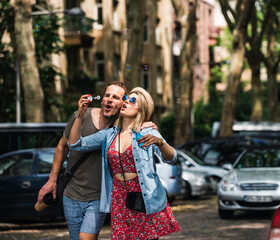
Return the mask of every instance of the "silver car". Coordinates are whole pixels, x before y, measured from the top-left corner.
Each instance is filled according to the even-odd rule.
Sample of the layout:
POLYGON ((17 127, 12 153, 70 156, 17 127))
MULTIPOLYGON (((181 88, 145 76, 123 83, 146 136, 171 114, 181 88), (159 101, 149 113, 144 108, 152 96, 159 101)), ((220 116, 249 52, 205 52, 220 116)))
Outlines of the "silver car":
POLYGON ((177 197, 181 196, 182 197, 185 195, 186 191, 185 183, 182 178, 182 168, 179 161, 178 160, 175 164, 171 164, 163 163, 162 159, 155 153, 154 160, 155 158, 156 167, 156 171, 165 190, 166 190, 167 196, 169 203, 173 202, 173 200, 177 197))
POLYGON ((218 185, 218 194, 219 216, 222 218, 231 218, 233 215, 235 210, 252 210, 256 211, 261 210, 273 210, 278 208, 280 204, 280 147, 266 147, 258 148, 249 148, 244 150, 237 159, 233 166, 226 166, 231 169, 218 185))
POLYGON ((183 174, 182 172, 182 177, 186 184, 186 197, 188 198, 192 196, 199 196, 207 194, 215 193, 216 191, 217 185, 223 177, 228 171, 220 167, 209 166, 204 162, 199 159, 189 152, 185 150, 178 150, 177 148, 178 159, 181 163, 183 174))

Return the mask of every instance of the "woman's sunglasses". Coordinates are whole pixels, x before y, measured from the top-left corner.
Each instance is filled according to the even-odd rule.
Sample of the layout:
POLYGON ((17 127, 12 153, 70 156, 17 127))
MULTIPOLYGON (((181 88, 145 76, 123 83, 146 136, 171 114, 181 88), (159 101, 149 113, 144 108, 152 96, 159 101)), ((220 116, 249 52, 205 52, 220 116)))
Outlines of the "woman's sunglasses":
POLYGON ((136 103, 136 98, 134 97, 129 98, 129 96, 128 95, 124 95, 122 98, 123 101, 125 101, 129 99, 129 102, 133 104, 136 103))

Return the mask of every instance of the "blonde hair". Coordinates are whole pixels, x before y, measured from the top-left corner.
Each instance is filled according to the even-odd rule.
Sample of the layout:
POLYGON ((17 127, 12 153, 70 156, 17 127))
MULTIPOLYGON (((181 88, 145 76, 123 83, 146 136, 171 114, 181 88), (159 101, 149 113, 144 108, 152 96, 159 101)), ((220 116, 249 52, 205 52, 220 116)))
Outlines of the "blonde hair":
MULTIPOLYGON (((141 129, 141 127, 145 120, 147 112, 148 112, 148 104, 146 99, 143 94, 139 91, 135 90, 137 91, 131 91, 129 94, 129 95, 133 93, 137 94, 138 108, 138 112, 135 118, 135 120, 134 124, 132 128, 134 131, 139 132, 141 129)), ((122 128, 123 116, 119 115, 119 116, 115 123, 115 126, 117 126, 121 129, 122 128)))

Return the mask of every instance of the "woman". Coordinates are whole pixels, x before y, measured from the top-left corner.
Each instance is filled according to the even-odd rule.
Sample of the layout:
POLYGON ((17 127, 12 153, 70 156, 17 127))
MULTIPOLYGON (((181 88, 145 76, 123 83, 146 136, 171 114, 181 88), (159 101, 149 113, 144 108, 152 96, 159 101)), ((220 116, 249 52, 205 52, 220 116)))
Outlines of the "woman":
POLYGON ((151 128, 139 129, 143 122, 148 121, 151 116, 154 106, 153 101, 149 93, 142 88, 137 87, 130 92, 129 96, 125 95, 123 98, 124 102, 120 112, 120 116, 116 122, 116 126, 112 128, 102 130, 95 134, 82 138, 80 132, 83 115, 87 109, 88 103, 86 98, 79 99, 79 107, 77 117, 70 133, 69 140, 70 149, 78 151, 90 151, 98 148, 102 148, 102 170, 101 203, 100 210, 103 212, 110 212, 112 207, 111 221, 112 229, 111 235, 113 239, 158 239, 159 237, 181 230, 166 199, 166 194, 164 189, 155 170, 155 163, 153 159, 154 152, 156 152, 164 157, 165 161, 171 163, 176 161, 176 151, 163 140, 160 134, 157 130, 151 128), (125 204, 126 194, 131 191, 141 192, 145 203, 146 212, 141 212, 128 209, 125 204), (136 141, 136 136, 139 131, 143 137, 136 141), (144 143, 142 147, 140 143, 144 143))

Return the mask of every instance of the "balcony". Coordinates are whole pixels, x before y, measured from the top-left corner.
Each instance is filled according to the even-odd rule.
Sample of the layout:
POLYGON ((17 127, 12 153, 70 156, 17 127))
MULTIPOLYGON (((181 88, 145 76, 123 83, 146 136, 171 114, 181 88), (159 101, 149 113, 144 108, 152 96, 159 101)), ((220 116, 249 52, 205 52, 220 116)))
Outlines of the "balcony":
POLYGON ((88 47, 92 46, 93 40, 92 29, 93 31, 93 24, 94 20, 80 15, 65 15, 64 31, 65 33, 65 43, 66 45, 75 46, 81 46, 88 47))

